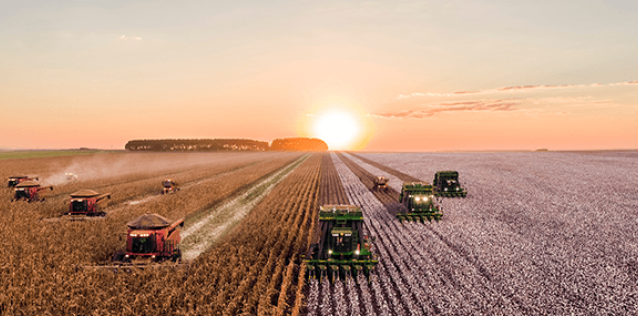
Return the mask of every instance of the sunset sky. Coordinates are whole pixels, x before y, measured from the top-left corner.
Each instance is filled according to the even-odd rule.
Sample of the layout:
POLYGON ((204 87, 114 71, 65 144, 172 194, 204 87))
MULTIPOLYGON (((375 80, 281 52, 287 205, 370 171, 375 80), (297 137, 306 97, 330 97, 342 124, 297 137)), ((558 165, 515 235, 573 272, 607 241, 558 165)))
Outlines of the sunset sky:
POLYGON ((339 132, 328 143, 334 149, 377 151, 520 150, 628 149, 638 147, 638 1, 506 1, 224 1, 3 1, 0 7, 0 149, 97 147, 120 149, 131 139, 182 138, 246 138, 267 141, 277 138, 303 136, 318 137, 338 128, 339 132))

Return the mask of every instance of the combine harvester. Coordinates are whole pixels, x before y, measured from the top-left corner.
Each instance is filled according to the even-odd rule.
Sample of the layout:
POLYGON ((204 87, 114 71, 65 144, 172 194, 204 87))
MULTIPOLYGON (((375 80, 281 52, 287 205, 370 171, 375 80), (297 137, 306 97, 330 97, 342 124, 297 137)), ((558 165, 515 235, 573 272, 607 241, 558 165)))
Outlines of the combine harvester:
POLYGON ((65 173, 65 178, 67 182, 73 182, 78 180, 78 176, 76 174, 72 173, 65 173))
POLYGON ((346 280, 351 276, 357 279, 365 275, 369 282, 371 273, 378 262, 377 258, 370 251, 371 244, 367 236, 363 236, 363 214, 361 208, 353 205, 326 205, 319 208, 319 214, 318 231, 315 232, 315 237, 304 260, 307 266, 307 273, 308 277, 318 278, 321 282, 327 276, 332 284, 338 278, 346 280))
POLYGON ((176 181, 169 179, 167 179, 162 182, 163 184, 163 189, 162 194, 166 195, 167 194, 171 193, 175 193, 180 190, 179 185, 176 181))
POLYGON ((47 186, 42 186, 38 183, 33 181, 23 181, 15 186, 14 191, 14 197, 11 201, 22 201, 20 200, 31 202, 37 201, 44 202, 45 198, 39 193, 47 189, 53 190, 53 187, 51 185, 47 186))
POLYGON ((374 183, 373 190, 379 191, 383 191, 387 192, 389 187, 388 185, 389 181, 388 177, 378 176, 374 178, 373 183, 374 183))
POLYGON ((441 197, 466 197, 467 193, 465 189, 461 187, 460 183, 458 180, 459 175, 457 171, 438 171, 435 175, 433 183, 434 189, 434 195, 441 197))
POLYGON ((180 219, 171 224, 169 220, 157 214, 147 213, 126 224, 128 228, 126 240, 126 250, 116 253, 113 257, 114 267, 126 265, 133 265, 139 268, 154 263, 163 262, 169 260, 179 264, 181 258, 181 252, 178 246, 181 240, 179 232, 179 227, 183 227, 184 220, 180 219))
POLYGON ((419 221, 424 224, 426 220, 430 223, 432 219, 439 221, 443 215, 442 210, 434 204, 433 197, 434 199, 433 186, 424 182, 407 182, 402 185, 402 190, 398 201, 404 206, 408 213, 400 213, 396 215, 402 224, 404 220, 412 221, 414 222, 419 221))
POLYGON ((101 216, 103 217, 107 214, 102 210, 105 206, 103 202, 106 198, 111 199, 111 193, 100 194, 92 190, 82 190, 71 194, 70 199, 69 211, 63 215, 67 215, 96 216, 101 216))
POLYGON ((36 177, 32 178, 31 178, 25 175, 13 175, 8 178, 7 183, 8 181, 8 186, 9 188, 13 188, 19 184, 25 181, 37 181, 40 179, 36 177))

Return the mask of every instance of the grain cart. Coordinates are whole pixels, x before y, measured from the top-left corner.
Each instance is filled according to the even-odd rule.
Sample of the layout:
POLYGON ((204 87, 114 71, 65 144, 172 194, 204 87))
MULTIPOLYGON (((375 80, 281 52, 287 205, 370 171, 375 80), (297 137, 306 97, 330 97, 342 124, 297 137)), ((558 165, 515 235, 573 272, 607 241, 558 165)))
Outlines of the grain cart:
POLYGON ((434 189, 434 195, 444 197, 466 197, 467 191, 463 188, 461 186, 458 180, 459 175, 457 171, 438 171, 435 175, 433 183, 434 189))
POLYGON ((69 212, 65 213, 65 215, 73 215, 96 216, 104 216, 107 214, 101 209, 105 207, 105 199, 110 199, 111 195, 110 193, 100 194, 92 190, 82 190, 71 194, 70 199, 69 212))
POLYGON ((15 186, 14 191, 14 197, 11 202, 23 200, 29 202, 38 201, 42 202, 46 199, 39 193, 47 189, 53 190, 52 185, 46 186, 42 186, 38 183, 33 181, 23 181, 15 186))
POLYGON ((184 220, 180 219, 171 224, 169 220, 157 214, 147 213, 126 224, 128 228, 126 240, 126 250, 115 254, 113 260, 115 264, 129 264, 142 265, 154 262, 160 262, 170 260, 177 262, 181 259, 181 252, 178 245, 181 240, 179 232, 179 227, 183 227, 184 220))
POLYGON ((179 185, 176 181, 169 179, 167 179, 162 182, 163 184, 163 189, 162 194, 163 194, 175 193, 181 189, 179 189, 179 185))
POLYGON ((8 186, 9 188, 13 188, 19 184, 25 181, 37 181, 40 179, 36 177, 35 178, 31 178, 25 175, 13 175, 8 178, 7 183, 8 181, 8 186))
POLYGON ((388 189, 388 185, 389 179, 385 177, 381 176, 376 176, 373 181, 374 183, 373 190, 379 191, 384 190, 382 191, 387 191, 388 189))
POLYGON ((320 207, 318 227, 314 233, 313 242, 304 258, 307 268, 307 277, 319 278, 320 281, 327 276, 332 283, 338 278, 347 280, 350 275, 356 279, 365 275, 370 281, 370 274, 379 260, 371 252, 371 243, 368 237, 363 234, 363 214, 361 208, 353 205, 326 205, 320 207))
POLYGON ((402 224, 404 220, 425 223, 426 219, 429 223, 432 219, 439 221, 443 215, 441 209, 435 205, 433 200, 434 196, 432 185, 424 182, 407 182, 402 185, 402 190, 400 196, 400 203, 404 206, 406 213, 400 213, 396 215, 402 224))

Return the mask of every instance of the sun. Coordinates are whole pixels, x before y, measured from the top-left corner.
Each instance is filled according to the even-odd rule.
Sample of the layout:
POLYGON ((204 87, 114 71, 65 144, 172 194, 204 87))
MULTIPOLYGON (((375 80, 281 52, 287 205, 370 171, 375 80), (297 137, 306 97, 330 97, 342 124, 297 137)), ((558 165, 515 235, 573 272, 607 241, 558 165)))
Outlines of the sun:
POLYGON ((330 149, 331 150, 344 150, 349 148, 357 138, 360 132, 360 125, 355 116, 347 112, 341 111, 332 111, 321 114, 314 123, 313 133, 316 137, 326 142, 330 149))

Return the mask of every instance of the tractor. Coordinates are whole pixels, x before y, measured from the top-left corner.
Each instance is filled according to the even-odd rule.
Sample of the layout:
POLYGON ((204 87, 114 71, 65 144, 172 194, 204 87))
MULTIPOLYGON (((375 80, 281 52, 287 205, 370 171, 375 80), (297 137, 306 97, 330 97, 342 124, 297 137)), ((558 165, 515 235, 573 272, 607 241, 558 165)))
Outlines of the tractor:
POLYGON ((101 209, 105 207, 103 204, 106 198, 110 199, 111 195, 110 193, 100 194, 92 190, 82 190, 71 194, 70 198, 69 211, 64 215, 73 215, 96 216, 104 216, 107 214, 101 209))
POLYGON ((162 194, 166 195, 167 194, 171 193, 175 193, 181 189, 179 189, 179 185, 176 181, 169 179, 167 179, 162 182, 163 184, 163 189, 162 194))
POLYGON ((51 185, 47 186, 42 186, 38 183, 33 181, 23 181, 15 186, 14 191, 14 197, 11 202, 23 200, 25 201, 32 202, 37 201, 44 202, 45 198, 39 193, 47 189, 53 190, 53 187, 51 185))
POLYGON ((434 189, 434 195, 444 197, 466 197, 467 191, 463 188, 461 186, 458 180, 459 175, 457 171, 438 171, 435 175, 433 183, 434 189))
POLYGON ((426 219, 430 223, 432 219, 439 221, 443 215, 442 210, 433 203, 434 195, 432 185, 424 182, 407 182, 402 185, 402 190, 400 196, 399 201, 407 211, 406 213, 400 213, 396 215, 402 224, 404 220, 425 223, 426 219))
POLYGON ((25 175, 13 175, 8 178, 8 186, 9 188, 13 188, 19 184, 25 181, 37 181, 40 179, 36 177, 35 178, 31 178, 25 175))
POLYGON ((129 264, 142 265, 154 262, 160 262, 170 260, 177 262, 181 260, 181 252, 178 245, 181 240, 178 227, 183 227, 184 220, 180 219, 171 224, 169 220, 157 214, 147 213, 126 224, 128 228, 126 240, 126 250, 115 254, 113 260, 115 264, 129 264))
POLYGON ((320 282, 327 277, 332 284, 338 278, 346 280, 350 277, 357 279, 365 275, 369 282, 371 273, 378 262, 377 257, 371 253, 371 243, 368 237, 363 234, 363 214, 361 208, 353 205, 325 205, 320 207, 318 229, 315 233, 313 242, 304 258, 307 268, 307 277, 319 278, 320 282))
POLYGON ((72 173, 65 173, 65 178, 67 182, 71 182, 76 181, 78 180, 78 176, 76 174, 72 173))
POLYGON ((389 179, 386 177, 380 176, 378 176, 374 178, 373 183, 374 183, 373 190, 380 191, 388 191, 388 185, 389 179))

